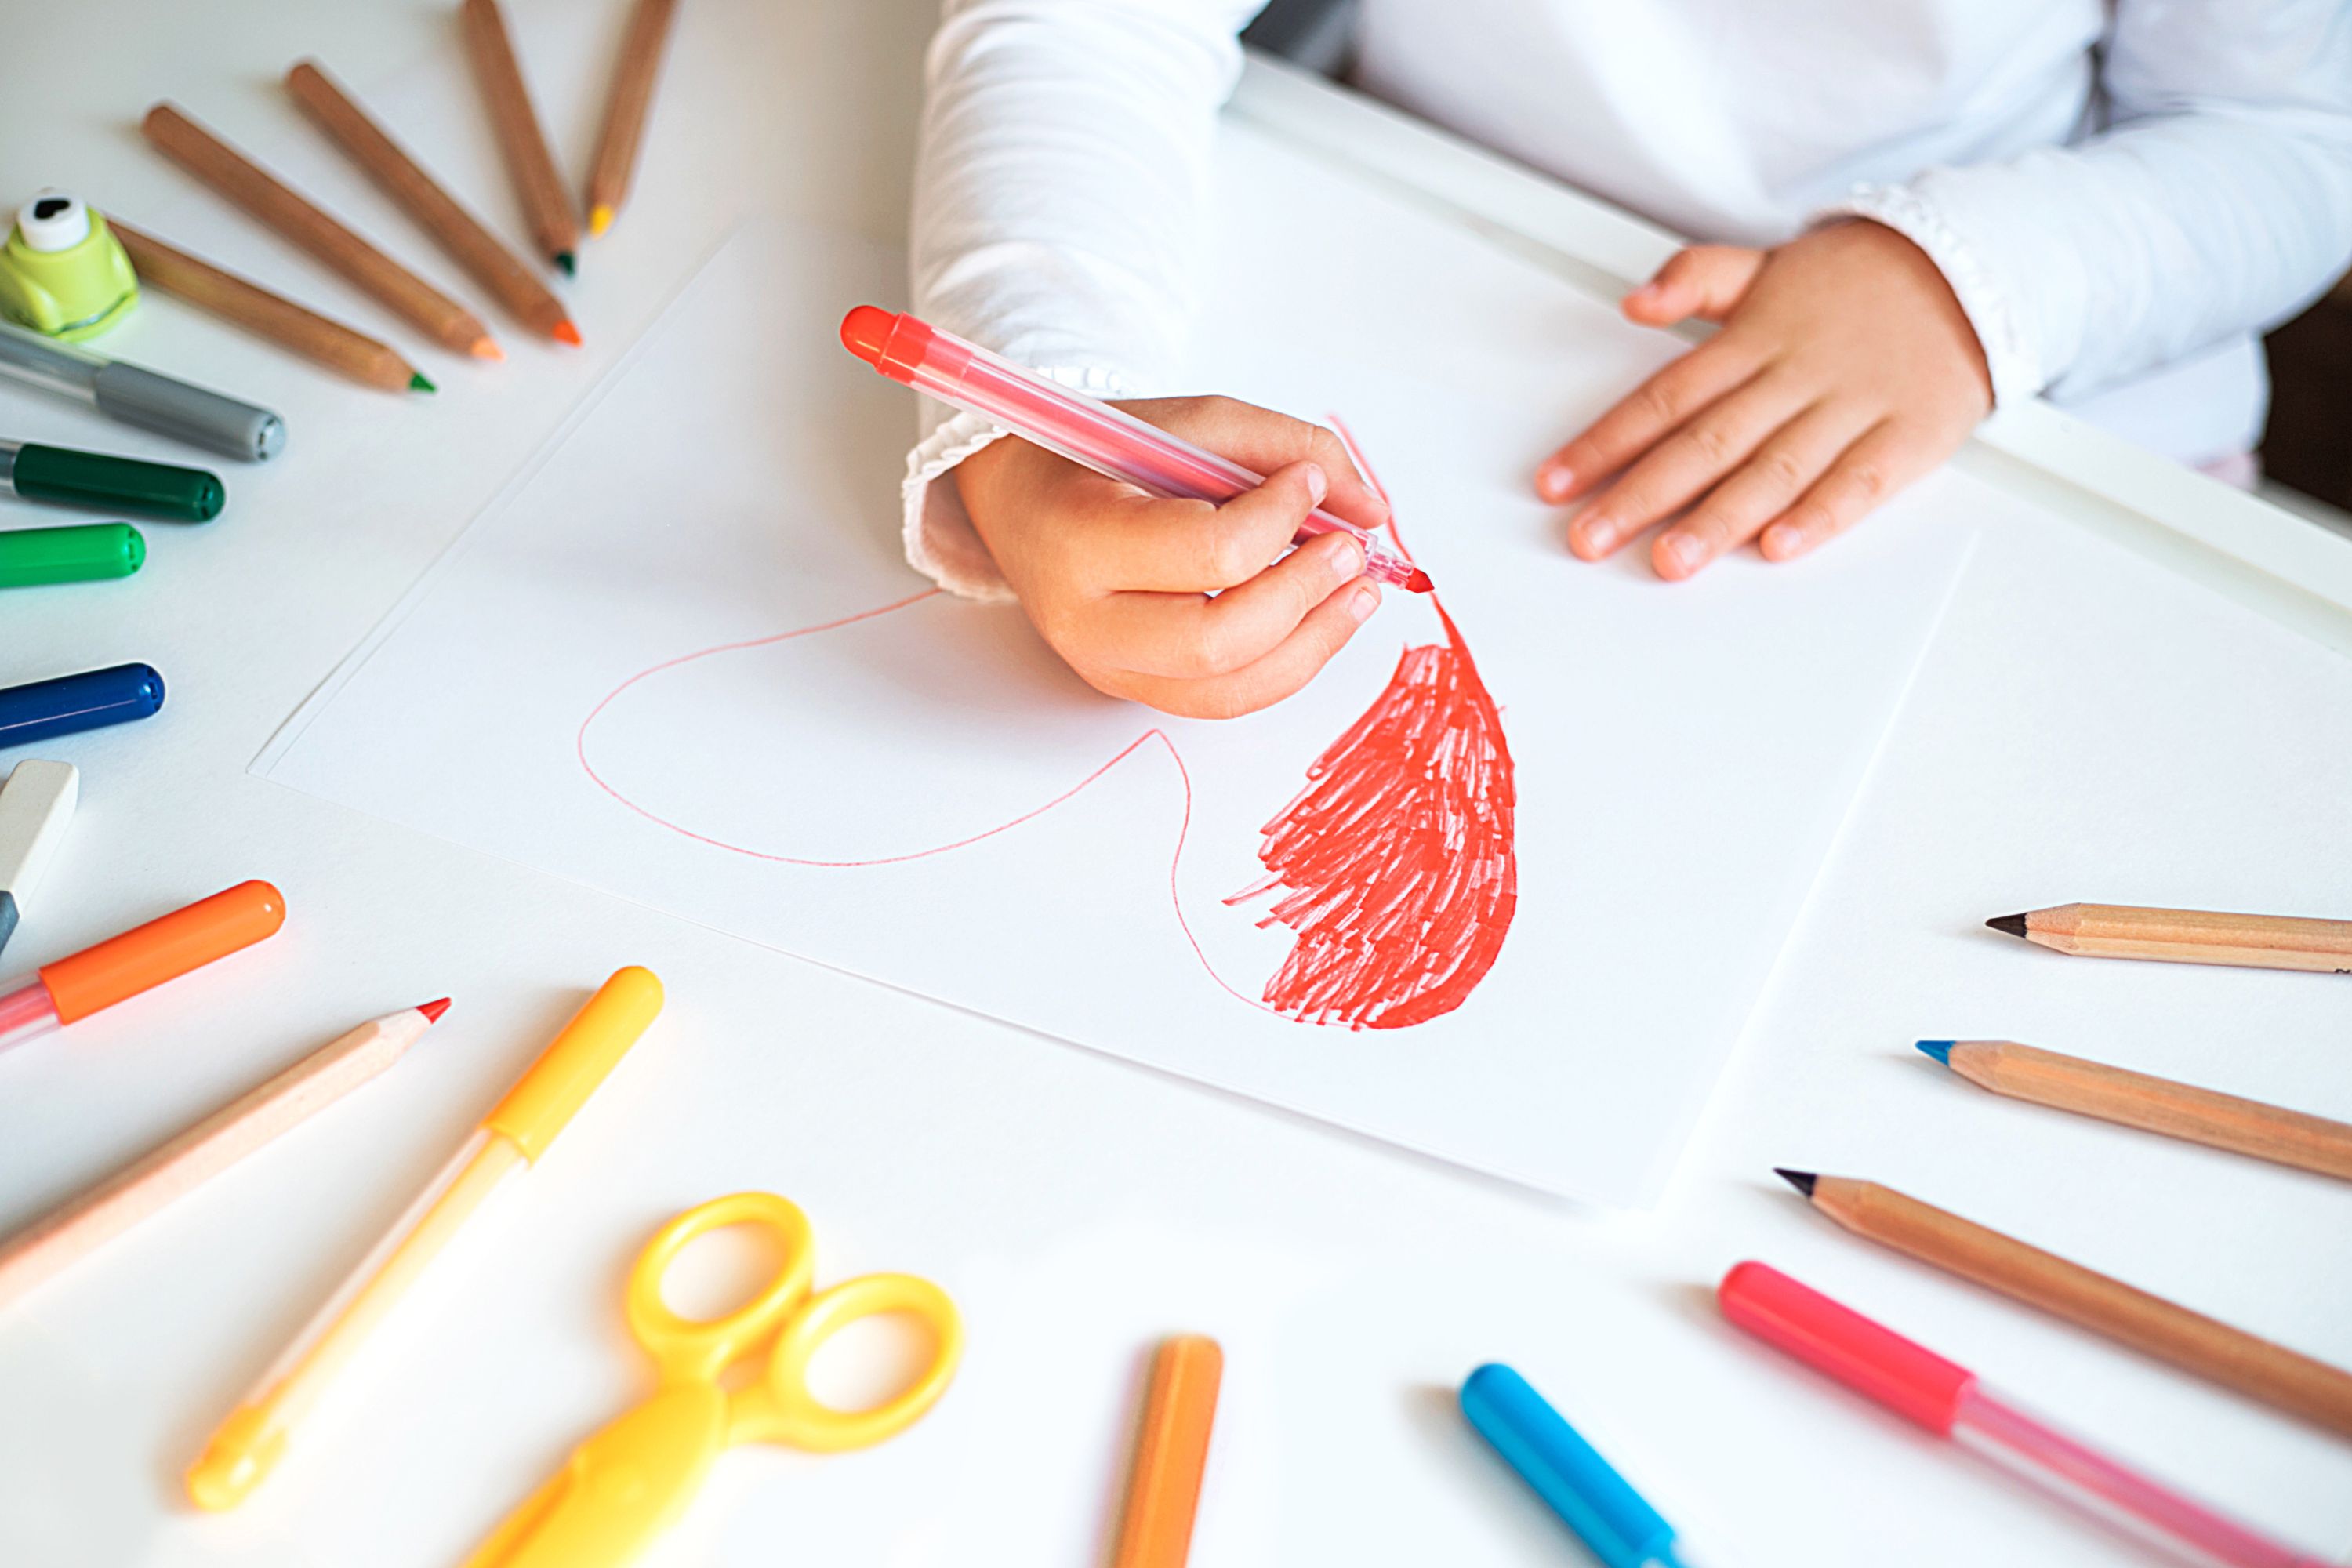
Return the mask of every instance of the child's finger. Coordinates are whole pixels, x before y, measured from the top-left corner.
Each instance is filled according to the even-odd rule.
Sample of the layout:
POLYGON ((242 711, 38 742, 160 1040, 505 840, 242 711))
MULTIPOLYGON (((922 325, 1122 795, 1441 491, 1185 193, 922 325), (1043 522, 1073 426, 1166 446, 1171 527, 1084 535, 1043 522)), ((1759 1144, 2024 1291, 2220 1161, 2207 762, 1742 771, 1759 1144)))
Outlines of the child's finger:
POLYGON ((1749 380, 1760 366, 1751 351, 1719 337, 1680 357, 1653 375, 1540 465, 1536 477, 1537 490, 1544 500, 1559 504, 1589 491, 1636 458, 1694 414, 1749 380))
POLYGON ((1600 560, 1656 521, 1683 508, 1749 458, 1766 439, 1802 409, 1802 394, 1768 372, 1696 414, 1654 446, 1578 516, 1568 532, 1571 551, 1585 560, 1600 560))
POLYGON ((1759 546, 1768 560, 1782 561, 1805 553, 1851 526, 1895 491, 1912 481, 1933 464, 1921 461, 1892 421, 1881 421, 1854 442, 1798 502, 1763 531, 1759 546))
POLYGON ((1742 544, 1794 503, 1867 425, 1868 416, 1817 404, 1781 427, 1744 463, 1653 544, 1652 560, 1660 575, 1673 581, 1685 578, 1711 561, 1742 544))
POLYGON ((1381 594, 1370 578, 1360 578, 1330 594, 1271 652, 1234 672, 1197 681, 1138 676, 1122 682, 1123 694, 1175 715, 1198 718, 1233 718, 1265 708, 1295 693, 1314 678, 1379 606, 1381 594))
POLYGON ((1088 575, 1111 589, 1184 594, 1220 591, 1235 587, 1256 576, 1286 550, 1303 521, 1327 493, 1328 482, 1318 464, 1298 461, 1275 470, 1261 486, 1214 507, 1201 502, 1139 500, 1109 518, 1080 543, 1096 563, 1088 575))
POLYGON ((1088 635, 1100 663, 1146 676, 1201 679, 1233 672, 1255 662, 1276 648, 1315 608, 1363 571, 1363 546, 1351 535, 1334 533, 1318 537, 1251 579, 1212 598, 1196 594, 1119 593, 1097 602, 1091 611, 1088 635))
POLYGON ((1368 529, 1385 523, 1389 508, 1358 471, 1343 442, 1328 428, 1234 399, 1213 397, 1191 400, 1177 434, 1255 472, 1268 474, 1297 461, 1312 461, 1324 471, 1328 489, 1323 504, 1336 515, 1368 529))
POLYGON ((1762 267, 1767 253, 1748 247, 1708 246, 1685 248, 1674 255, 1651 279, 1630 292, 1621 304, 1626 317, 1643 325, 1667 326, 1693 317, 1720 323, 1738 305, 1762 267))

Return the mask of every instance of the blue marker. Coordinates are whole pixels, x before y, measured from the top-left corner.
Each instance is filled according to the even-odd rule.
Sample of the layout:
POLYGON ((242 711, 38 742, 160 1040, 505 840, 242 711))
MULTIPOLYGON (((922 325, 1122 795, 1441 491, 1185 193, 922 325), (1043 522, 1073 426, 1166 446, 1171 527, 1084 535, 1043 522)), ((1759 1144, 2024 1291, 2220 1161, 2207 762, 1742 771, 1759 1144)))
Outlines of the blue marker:
POLYGON ((1458 1395, 1465 1416, 1608 1568, 1694 1568, 1689 1560, 1676 1553, 1675 1530, 1514 1369, 1497 1363, 1478 1367, 1465 1381, 1458 1395))
POLYGON ((133 663, 0 689, 0 749, 57 736, 151 717, 163 705, 165 692, 163 679, 152 666, 133 663))

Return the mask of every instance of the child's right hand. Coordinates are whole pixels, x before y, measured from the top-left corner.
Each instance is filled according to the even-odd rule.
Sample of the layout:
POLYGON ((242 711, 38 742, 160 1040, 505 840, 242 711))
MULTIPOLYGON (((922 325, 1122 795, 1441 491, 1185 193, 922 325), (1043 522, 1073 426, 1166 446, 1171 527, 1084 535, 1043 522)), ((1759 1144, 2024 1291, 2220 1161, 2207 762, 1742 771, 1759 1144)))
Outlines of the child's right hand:
POLYGON ((1363 481, 1331 431, 1227 397, 1201 396, 1120 403, 1133 416, 1268 476, 1262 487, 1221 504, 1155 498, 1013 437, 1001 438, 960 463, 953 476, 974 527, 1037 630, 1082 678, 1101 691, 1185 717, 1230 718, 1265 708, 1304 687, 1380 604, 1380 588, 1362 574, 1362 547, 1347 533, 1322 534, 1276 562, 1316 505, 1369 530, 1385 523, 1388 509, 1363 481))

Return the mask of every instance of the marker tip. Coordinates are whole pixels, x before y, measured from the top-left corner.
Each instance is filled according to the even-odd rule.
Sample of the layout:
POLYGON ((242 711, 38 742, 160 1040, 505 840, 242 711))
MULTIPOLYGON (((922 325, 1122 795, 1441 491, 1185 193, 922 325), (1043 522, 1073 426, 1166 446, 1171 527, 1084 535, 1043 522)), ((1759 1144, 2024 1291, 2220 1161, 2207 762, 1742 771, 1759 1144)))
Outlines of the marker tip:
POLYGON ((1405 584, 1408 591, 1417 593, 1428 593, 1433 591, 1433 583, 1426 573, 1416 568, 1408 579, 1405 584))

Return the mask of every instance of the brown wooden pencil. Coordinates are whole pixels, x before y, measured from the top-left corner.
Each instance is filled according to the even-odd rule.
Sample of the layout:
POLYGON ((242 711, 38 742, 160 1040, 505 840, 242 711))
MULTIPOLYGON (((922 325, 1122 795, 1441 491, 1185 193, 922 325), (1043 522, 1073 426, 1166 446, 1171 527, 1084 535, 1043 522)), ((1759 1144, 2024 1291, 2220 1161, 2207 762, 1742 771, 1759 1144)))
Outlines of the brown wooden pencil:
POLYGON ((605 234, 628 195, 652 97, 676 9, 676 0, 638 0, 624 40, 597 150, 587 187, 588 233, 593 238, 605 234))
POLYGON ((2077 955, 2352 973, 2352 921, 2342 921, 2076 903, 1989 920, 1987 926, 2059 952, 2077 955))
POLYGON ((2163 1134, 2323 1174, 2352 1181, 2352 1125, 2010 1041, 1921 1041, 1918 1047, 1967 1080, 1997 1094, 2163 1134))
POLYGON ((1784 1169, 1777 1172, 1820 1211, 1847 1230, 2090 1330, 2160 1360, 2346 1436, 2352 1436, 2352 1374, 1878 1184, 1784 1169))
POLYGON ((367 384, 392 390, 435 391, 434 384, 385 344, 137 230, 110 213, 108 225, 121 241, 142 282, 175 295, 299 354, 367 384))
POLYGON ((393 1065, 449 1006, 446 998, 372 1021, 343 1034, 0 1244, 0 1307, 162 1208, 393 1065))
POLYGON ((541 333, 578 346, 581 337, 562 303, 530 269, 456 200, 314 61, 303 60, 289 70, 285 84, 314 122, 517 320, 541 333))
POLYGON ((567 276, 574 272, 579 238, 578 219, 568 200, 524 81, 501 12, 494 0, 465 0, 461 7, 462 31, 503 157, 538 247, 567 276))
POLYGON ((191 174, 384 304, 429 337, 454 351, 496 361, 504 355, 479 320, 167 102, 151 108, 142 127, 149 142, 191 174))

